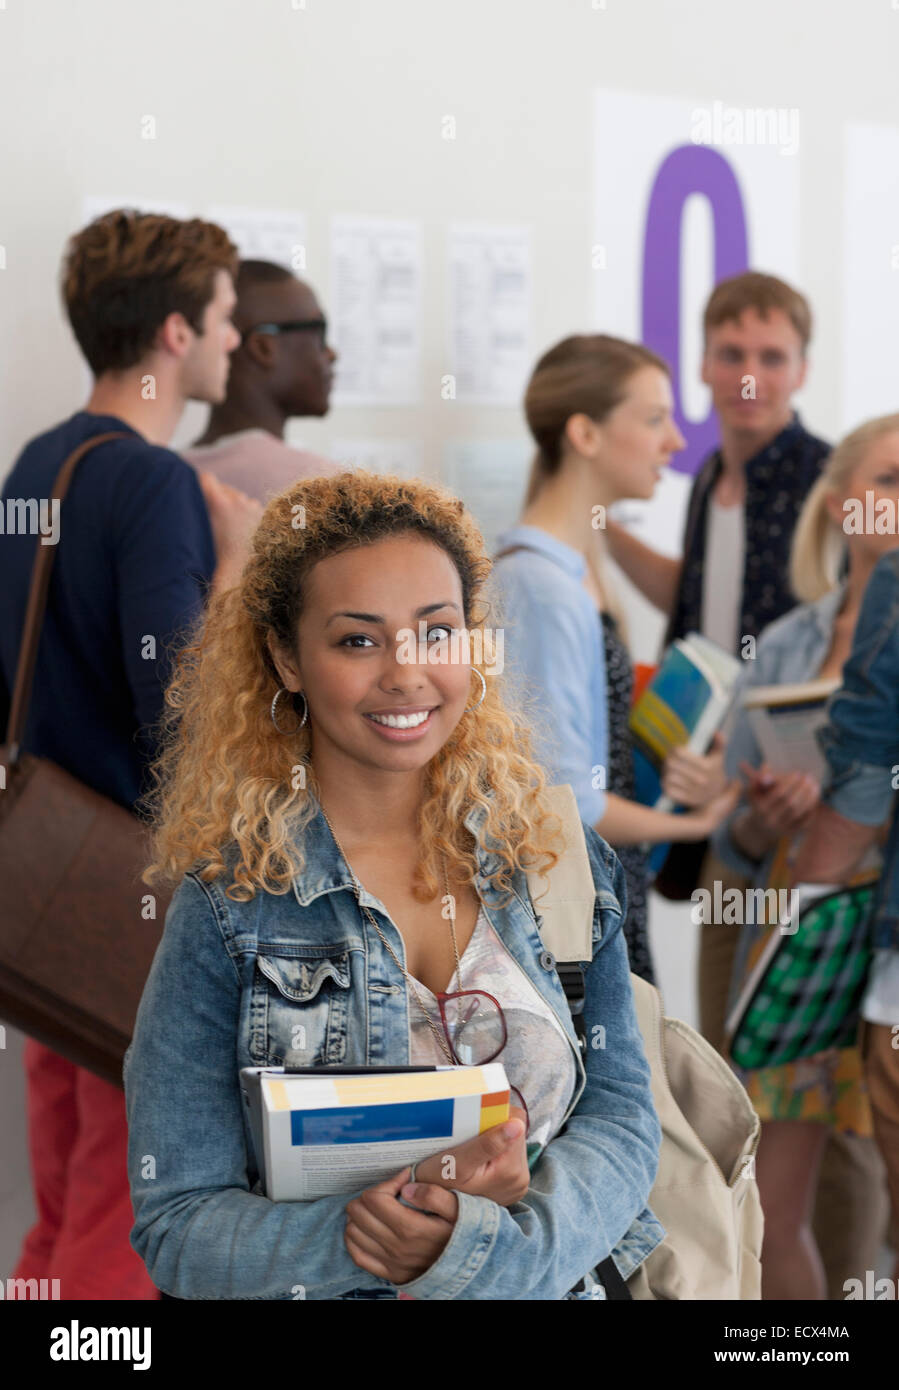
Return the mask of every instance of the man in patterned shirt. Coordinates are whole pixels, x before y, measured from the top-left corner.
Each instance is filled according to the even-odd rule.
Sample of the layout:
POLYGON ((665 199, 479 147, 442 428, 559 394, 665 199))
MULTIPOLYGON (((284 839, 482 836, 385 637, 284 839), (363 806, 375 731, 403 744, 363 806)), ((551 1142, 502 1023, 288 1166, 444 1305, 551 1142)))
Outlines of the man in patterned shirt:
POLYGON ((710 387, 722 441, 703 463, 694 480, 689 501, 682 559, 673 559, 656 552, 610 521, 607 530, 614 558, 646 597, 669 618, 665 645, 695 629, 742 656, 745 636, 757 637, 761 630, 796 604, 788 583, 789 551, 797 516, 831 446, 806 431, 793 407, 792 397, 806 379, 812 313, 805 297, 774 276, 748 272, 716 286, 704 314, 705 344, 701 379, 710 387))
MULTIPOLYGON (((702 370, 720 425, 720 443, 699 468, 689 498, 682 559, 674 559, 656 552, 610 520, 606 529, 613 557, 644 595, 669 618, 664 644, 697 630, 740 658, 754 656, 754 640, 763 628, 796 605, 788 580, 791 537, 805 498, 817 478, 830 446, 803 428, 791 400, 806 378, 812 312, 805 298, 778 278, 749 271, 717 285, 704 311, 705 344, 702 370)), ((714 1045, 720 1045, 735 936, 710 924, 702 929, 700 956, 700 1025, 714 1045)), ((698 878, 705 845, 677 848, 679 874, 690 889, 698 878)))
MULTIPOLYGON (((709 386, 720 427, 720 445, 702 463, 694 480, 688 504, 682 559, 673 559, 656 552, 609 520, 606 531, 613 556, 640 591, 669 618, 664 644, 697 630, 742 659, 752 659, 760 631, 796 605, 789 583, 789 557, 794 528, 806 497, 817 478, 831 446, 804 429, 791 401, 806 379, 812 323, 811 309, 804 296, 776 277, 749 271, 717 285, 705 308, 702 380, 709 386)), ((842 1280, 855 1272, 856 1253, 867 1246, 883 1210, 883 1172, 871 1138, 835 1134, 825 1151, 814 1230, 827 1268, 830 1297, 843 1297, 842 1280)), ((720 1047, 737 935, 723 926, 708 924, 700 928, 699 973, 700 1031, 720 1047)), ((712 855, 702 863, 703 846, 676 846, 665 866, 688 890, 696 883, 733 877, 712 855)))

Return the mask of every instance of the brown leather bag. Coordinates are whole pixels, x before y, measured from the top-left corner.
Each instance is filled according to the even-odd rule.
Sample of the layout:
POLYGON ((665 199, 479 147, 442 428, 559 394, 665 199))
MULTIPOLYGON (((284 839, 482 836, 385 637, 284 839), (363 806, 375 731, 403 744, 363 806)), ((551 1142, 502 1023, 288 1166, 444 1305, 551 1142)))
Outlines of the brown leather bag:
MULTIPOLYGON (((5 741, 0 758, 0 1016, 68 1059, 121 1087, 123 1058, 132 1034, 137 1007, 161 931, 170 894, 151 891, 139 878, 148 861, 148 834, 140 821, 124 807, 96 792, 51 761, 21 751, 55 548, 38 540, 5 741)), ((63 499, 77 464, 89 449, 124 434, 112 431, 87 440, 68 456, 57 477, 51 497, 63 499)))

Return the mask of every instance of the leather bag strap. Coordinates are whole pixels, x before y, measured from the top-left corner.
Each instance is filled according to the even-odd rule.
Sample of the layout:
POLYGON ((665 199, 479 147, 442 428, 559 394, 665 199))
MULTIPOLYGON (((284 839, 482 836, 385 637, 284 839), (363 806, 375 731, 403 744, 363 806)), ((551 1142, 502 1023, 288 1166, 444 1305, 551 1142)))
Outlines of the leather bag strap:
MULTIPOLYGON (((18 759, 27 717, 42 626, 45 614, 56 545, 44 545, 38 537, 32 570, 21 643, 12 694, 5 741, 8 749, 8 766, 12 767, 18 759)), ((113 431, 94 436, 77 447, 64 461, 56 477, 51 497, 61 503, 67 491, 76 467, 87 452, 105 442, 128 436, 125 431, 113 431)))
POLYGON ((492 564, 500 559, 512 554, 527 550, 531 550, 531 547, 521 544, 516 544, 496 552, 492 558, 492 564))

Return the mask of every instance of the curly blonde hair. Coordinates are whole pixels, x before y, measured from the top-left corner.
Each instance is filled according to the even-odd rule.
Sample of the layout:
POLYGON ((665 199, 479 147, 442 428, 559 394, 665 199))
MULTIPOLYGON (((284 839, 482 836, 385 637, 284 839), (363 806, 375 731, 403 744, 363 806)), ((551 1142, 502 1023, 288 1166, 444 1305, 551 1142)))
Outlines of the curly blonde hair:
MULTIPOLYGON (((280 681, 266 637, 293 651, 312 567, 329 555, 403 534, 419 535, 444 549, 460 575, 466 628, 482 632, 489 607, 482 595, 490 568, 479 529, 458 498, 438 486, 359 471, 301 481, 270 501, 255 533, 251 554, 238 585, 212 599, 205 617, 175 657, 161 730, 163 751, 153 767, 153 788, 145 803, 154 820, 154 856, 144 881, 177 880, 192 867, 208 882, 226 872, 224 849, 237 846, 228 897, 247 902, 257 890, 284 895, 305 863, 303 830, 315 813, 320 794, 309 756, 312 742, 308 723, 293 736, 278 733, 269 714, 280 681)), ((489 882, 508 898, 514 870, 552 867, 560 856, 551 847, 562 828, 545 795, 546 776, 532 757, 531 739, 522 713, 506 707, 496 679, 486 679, 486 694, 480 705, 464 713, 449 738, 428 764, 419 819, 421 854, 414 891, 423 900, 432 900, 439 888, 442 855, 452 876, 470 881, 477 870, 474 839, 462 822, 472 806, 484 806, 482 842, 498 859, 489 882)))

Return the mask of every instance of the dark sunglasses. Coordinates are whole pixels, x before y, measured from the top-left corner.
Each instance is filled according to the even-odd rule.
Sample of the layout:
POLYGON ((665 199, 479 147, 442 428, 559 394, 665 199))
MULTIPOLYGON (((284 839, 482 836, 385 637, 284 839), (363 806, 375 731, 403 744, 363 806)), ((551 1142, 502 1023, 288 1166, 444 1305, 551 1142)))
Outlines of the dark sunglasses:
POLYGON ((328 324, 325 316, 317 319, 283 322, 284 323, 267 322, 255 325, 243 331, 242 338, 245 340, 254 332, 276 335, 292 332, 317 332, 320 336, 320 343, 322 347, 326 344, 328 324))

